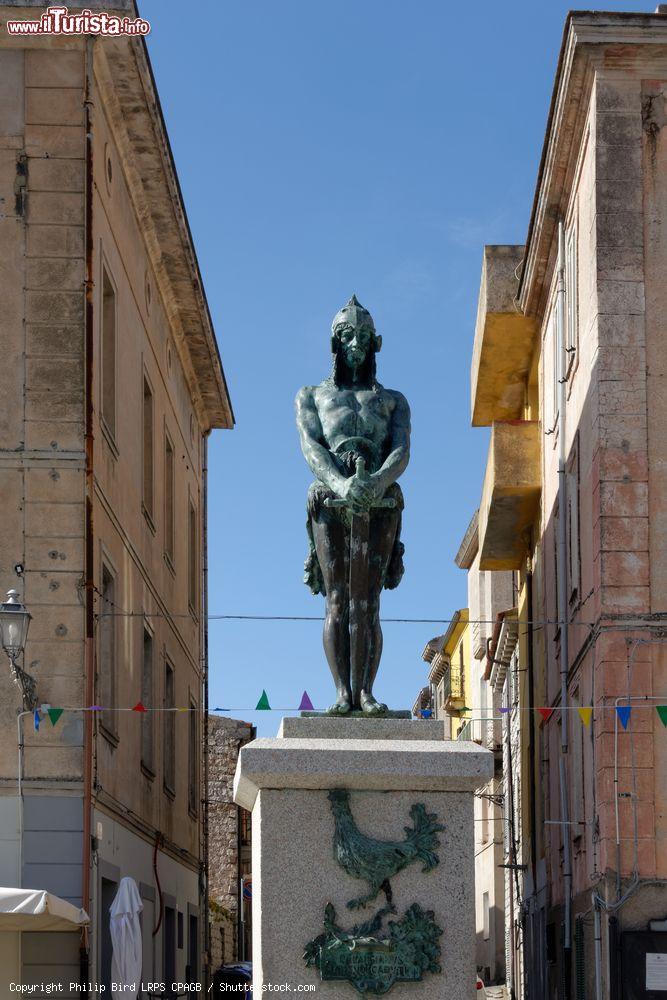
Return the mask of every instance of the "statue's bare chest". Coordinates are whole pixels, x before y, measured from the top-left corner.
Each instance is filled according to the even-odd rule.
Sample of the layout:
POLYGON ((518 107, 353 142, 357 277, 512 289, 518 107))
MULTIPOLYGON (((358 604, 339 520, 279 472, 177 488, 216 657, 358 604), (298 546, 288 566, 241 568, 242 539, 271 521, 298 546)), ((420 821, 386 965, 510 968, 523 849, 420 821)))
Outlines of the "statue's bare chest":
POLYGON ((315 391, 315 402, 325 438, 331 447, 335 447, 341 438, 352 437, 361 437, 372 441, 379 446, 384 442, 389 432, 395 403, 390 394, 385 391, 338 389, 323 386, 315 391))

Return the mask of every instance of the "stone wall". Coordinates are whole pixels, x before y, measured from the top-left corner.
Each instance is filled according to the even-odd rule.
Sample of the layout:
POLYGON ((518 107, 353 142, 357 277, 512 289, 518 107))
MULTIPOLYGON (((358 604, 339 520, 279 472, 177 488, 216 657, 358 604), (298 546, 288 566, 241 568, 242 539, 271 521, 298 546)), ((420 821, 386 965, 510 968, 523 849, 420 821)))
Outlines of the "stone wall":
POLYGON ((254 729, 248 722, 209 715, 208 724, 209 746, 208 787, 209 809, 209 912, 211 926, 211 968, 215 970, 221 965, 240 958, 238 943, 238 891, 240 873, 250 872, 250 846, 243 841, 239 846, 240 808, 233 803, 233 782, 239 751, 242 745, 254 738, 254 729))

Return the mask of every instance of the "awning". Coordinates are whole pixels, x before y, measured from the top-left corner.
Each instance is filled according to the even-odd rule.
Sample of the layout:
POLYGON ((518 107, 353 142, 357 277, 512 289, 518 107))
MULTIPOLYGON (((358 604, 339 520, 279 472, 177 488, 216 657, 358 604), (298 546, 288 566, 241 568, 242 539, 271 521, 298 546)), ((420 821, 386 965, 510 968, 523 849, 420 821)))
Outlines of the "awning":
POLYGON ((85 911, 44 890, 0 887, 0 932, 33 931, 74 931, 89 923, 89 917, 85 911))

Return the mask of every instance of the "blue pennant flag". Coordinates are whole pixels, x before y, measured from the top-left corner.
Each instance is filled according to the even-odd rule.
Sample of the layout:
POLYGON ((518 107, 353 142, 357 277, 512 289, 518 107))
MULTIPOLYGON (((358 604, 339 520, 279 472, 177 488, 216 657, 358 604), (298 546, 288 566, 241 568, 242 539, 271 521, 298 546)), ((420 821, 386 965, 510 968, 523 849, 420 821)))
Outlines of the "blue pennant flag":
POLYGON ((616 711, 620 722, 624 730, 627 729, 628 723, 631 715, 632 709, 628 704, 624 706, 617 706, 616 711))
POLYGON ((35 731, 39 731, 40 723, 41 719, 39 710, 35 708, 34 713, 34 727, 35 731))

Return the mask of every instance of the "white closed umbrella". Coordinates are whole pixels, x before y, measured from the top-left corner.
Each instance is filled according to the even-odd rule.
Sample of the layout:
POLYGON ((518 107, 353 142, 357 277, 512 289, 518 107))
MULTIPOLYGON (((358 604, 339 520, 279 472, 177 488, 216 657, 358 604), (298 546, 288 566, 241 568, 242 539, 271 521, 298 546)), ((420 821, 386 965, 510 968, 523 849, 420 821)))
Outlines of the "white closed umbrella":
POLYGON ((113 950, 111 969, 112 988, 126 996, 132 995, 130 990, 139 991, 142 967, 142 935, 139 915, 143 906, 136 883, 131 877, 123 877, 110 909, 110 931, 113 950))

